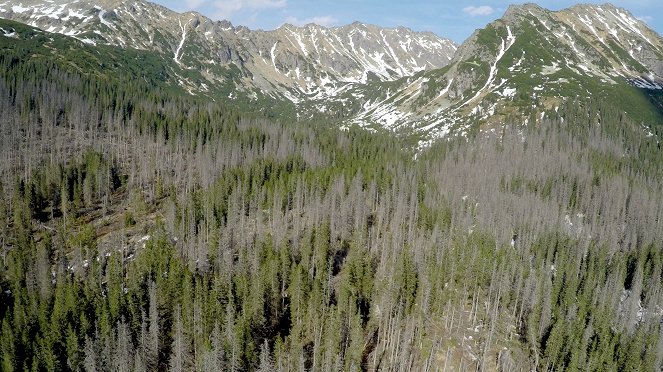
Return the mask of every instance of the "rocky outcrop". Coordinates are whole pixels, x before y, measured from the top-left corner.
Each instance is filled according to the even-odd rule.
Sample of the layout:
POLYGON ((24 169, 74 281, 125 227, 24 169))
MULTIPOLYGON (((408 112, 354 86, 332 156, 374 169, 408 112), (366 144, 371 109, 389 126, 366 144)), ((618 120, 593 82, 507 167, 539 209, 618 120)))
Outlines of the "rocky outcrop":
POLYGON ((454 42, 429 33, 414 32, 405 28, 389 29, 358 23, 336 28, 327 28, 312 24, 301 27, 286 24, 273 31, 254 31, 244 27, 235 27, 228 21, 214 21, 195 12, 177 13, 159 5, 139 0, 57 1, 49 2, 20 0, 18 5, 13 1, 0 5, 0 17, 16 20, 49 31, 70 35, 88 43, 116 45, 120 47, 153 50, 168 55, 184 68, 208 70, 215 66, 232 65, 240 69, 244 76, 260 77, 243 81, 244 89, 256 88, 267 93, 286 91, 300 97, 333 94, 348 84, 365 82, 372 76, 383 81, 390 81, 422 71, 442 67, 448 64, 456 49, 454 42))

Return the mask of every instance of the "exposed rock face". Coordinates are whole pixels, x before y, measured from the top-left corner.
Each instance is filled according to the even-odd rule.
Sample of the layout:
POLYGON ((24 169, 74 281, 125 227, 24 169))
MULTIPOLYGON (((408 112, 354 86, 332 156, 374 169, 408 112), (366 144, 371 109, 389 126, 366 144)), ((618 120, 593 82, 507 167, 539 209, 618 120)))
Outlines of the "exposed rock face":
POLYGON ((54 0, 0 0, 0 16, 73 37, 90 44, 107 44, 158 52, 170 60, 174 84, 180 85, 192 94, 207 92, 215 99, 254 100, 265 99, 274 104, 282 104, 299 118, 323 114, 361 125, 377 125, 391 128, 410 127, 440 136, 466 133, 477 123, 485 128, 509 121, 541 120, 546 110, 552 110, 565 99, 617 96, 625 89, 642 88, 644 93, 663 90, 663 38, 625 10, 609 5, 581 5, 555 12, 530 4, 509 7, 502 18, 477 31, 460 46, 430 33, 418 33, 405 28, 387 29, 359 23, 329 29, 311 23, 301 28, 286 24, 273 31, 256 31, 224 21, 215 22, 195 12, 177 13, 155 4, 139 0, 108 0, 67 2, 54 0))
POLYGON ((449 66, 441 70, 430 71, 404 82, 400 88, 384 91, 364 106, 364 110, 356 116, 356 123, 371 122, 391 127, 412 126, 435 131, 442 136, 450 132, 462 133, 469 129, 469 122, 497 123, 512 120, 518 115, 525 121, 529 116, 541 118, 545 110, 553 109, 561 100, 604 95, 618 95, 621 90, 636 87, 651 91, 663 90, 663 38, 625 10, 609 5, 582 5, 555 12, 547 10, 533 4, 509 7, 502 18, 477 31, 459 47, 449 66))
POLYGON ((121 47, 154 50, 169 56, 184 68, 206 69, 218 65, 235 65, 251 81, 244 81, 246 90, 254 87, 266 92, 288 91, 296 96, 333 94, 350 83, 366 82, 371 76, 381 81, 390 81, 425 70, 443 67, 448 64, 456 49, 454 42, 429 33, 418 33, 405 28, 389 29, 358 23, 336 28, 327 28, 312 24, 300 28, 286 24, 273 31, 253 31, 243 27, 235 27, 227 21, 216 22, 194 12, 177 13, 159 5, 140 0, 50 1, 21 0, 17 6, 14 0, 4 3, 0 0, 0 17, 16 20, 49 31, 69 35, 88 43, 117 45, 121 47))

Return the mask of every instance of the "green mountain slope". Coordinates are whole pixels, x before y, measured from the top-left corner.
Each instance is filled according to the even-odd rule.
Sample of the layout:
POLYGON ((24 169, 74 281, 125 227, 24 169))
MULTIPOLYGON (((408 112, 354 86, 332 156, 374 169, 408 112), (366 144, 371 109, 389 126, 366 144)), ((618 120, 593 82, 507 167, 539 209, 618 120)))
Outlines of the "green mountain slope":
POLYGON ((174 91, 181 91, 180 87, 172 84, 171 74, 172 66, 154 53, 103 46, 93 47, 72 38, 46 32, 17 22, 6 20, 0 20, 0 30, 4 35, 0 39, 0 46, 3 52, 3 57, 10 66, 28 61, 35 66, 57 65, 75 72, 93 76, 104 79, 122 80, 127 83, 135 79, 144 82, 146 86, 165 89, 169 87, 174 91))
MULTIPOLYGON (((174 63, 170 73, 173 80, 190 94, 208 96, 218 101, 235 102, 240 105, 250 101, 250 106, 278 107, 277 112, 290 114, 299 102, 312 100, 321 101, 369 80, 389 81, 421 71, 444 66, 449 62, 456 48, 453 42, 430 33, 414 32, 406 28, 388 29, 356 22, 342 27, 326 28, 311 24, 301 27, 286 24, 273 31, 251 30, 245 27, 235 27, 227 21, 215 21, 195 12, 177 13, 160 5, 145 1, 105 1, 29 0, 19 5, 0 3, 0 17, 19 21, 47 31, 70 36, 91 45, 110 45, 122 48, 151 51, 174 63)), ((301 117, 310 115, 301 111, 301 117)))
MULTIPOLYGON (((215 102, 226 102, 247 111, 259 108, 265 117, 301 120, 321 120, 408 132, 414 130, 421 137, 434 138, 452 133, 462 135, 493 129, 507 122, 539 120, 564 102, 578 97, 600 99, 617 105, 631 117, 651 129, 661 122, 661 93, 663 89, 663 42, 661 37, 626 11, 611 5, 584 5, 553 12, 531 4, 510 7, 502 18, 477 31, 450 58, 452 47, 423 34, 414 34, 405 29, 385 30, 359 23, 335 29, 285 26, 272 32, 253 31, 224 22, 214 22, 194 13, 179 14, 150 3, 114 2, 100 5, 63 2, 59 8, 37 1, 15 13, 0 7, 1 14, 76 38, 90 46, 99 45, 101 50, 112 49, 112 45, 151 60, 148 72, 152 69, 170 86, 215 102), (403 65, 402 54, 411 46, 410 55, 420 56, 414 65, 403 65)), ((11 26, 4 34, 11 34, 11 26)))
POLYGON ((451 131, 462 134, 477 128, 489 129, 513 121, 539 120, 548 111, 557 109, 564 101, 578 98, 599 99, 611 103, 648 127, 655 126, 663 121, 660 105, 663 88, 661 65, 663 58, 663 39, 627 12, 609 5, 601 6, 579 6, 556 12, 551 12, 532 4, 510 7, 502 18, 475 32, 458 50, 450 66, 443 69, 424 73, 400 82, 400 87, 383 88, 359 116, 357 122, 377 123, 393 127, 414 127, 442 135, 451 131))

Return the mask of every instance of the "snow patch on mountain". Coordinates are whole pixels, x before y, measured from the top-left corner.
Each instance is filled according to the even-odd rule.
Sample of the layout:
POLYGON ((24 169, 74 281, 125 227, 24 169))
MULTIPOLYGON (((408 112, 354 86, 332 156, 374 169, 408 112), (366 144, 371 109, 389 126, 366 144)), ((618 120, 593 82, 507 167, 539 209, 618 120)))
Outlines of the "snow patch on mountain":
POLYGON ((11 10, 15 13, 23 13, 28 11, 31 9, 22 6, 22 3, 17 4, 19 5, 15 5, 11 7, 11 10))
POLYGON ((113 30, 115 30, 115 26, 111 23, 104 19, 104 15, 108 12, 107 11, 99 6, 94 6, 94 10, 95 9, 99 11, 98 16, 99 19, 102 24, 108 27, 113 30))
POLYGON ((181 21, 179 21, 179 26, 182 32, 181 37, 181 39, 177 48, 174 54, 174 61, 179 64, 180 63, 180 59, 181 57, 180 52, 186 40, 186 24, 183 25, 181 21))
POLYGON ((13 38, 17 38, 17 35, 15 31, 14 30, 10 31, 8 31, 2 28, 0 28, 0 32, 2 32, 2 35, 5 37, 13 38))
POLYGON ((495 78, 497 71, 497 66, 499 62, 502 58, 508 49, 513 45, 515 41, 515 37, 512 33, 510 26, 506 26, 508 34, 506 40, 502 38, 501 40, 500 49, 495 59, 494 63, 490 66, 490 70, 488 79, 482 88, 478 90, 474 96, 458 107, 461 108, 471 103, 484 94, 489 86, 494 83, 495 78))
POLYGON ((561 70, 557 61, 554 61, 551 66, 544 65, 541 72, 542 75, 551 75, 561 70))

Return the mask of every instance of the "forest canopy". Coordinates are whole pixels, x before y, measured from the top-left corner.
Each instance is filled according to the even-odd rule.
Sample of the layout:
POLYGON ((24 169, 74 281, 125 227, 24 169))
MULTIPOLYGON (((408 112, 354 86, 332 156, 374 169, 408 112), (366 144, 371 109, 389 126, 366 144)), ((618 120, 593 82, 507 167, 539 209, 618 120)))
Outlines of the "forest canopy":
POLYGON ((61 62, 44 63, 24 58, 26 50, 4 49, 0 57, 0 359, 2 370, 412 370, 475 369, 516 370, 657 370, 663 366, 663 157, 658 140, 626 116, 601 102, 572 100, 527 125, 509 123, 493 131, 439 141, 424 150, 416 150, 410 137, 352 127, 342 130, 330 122, 287 122, 267 119, 166 89, 151 90, 149 82, 87 72, 61 62))

